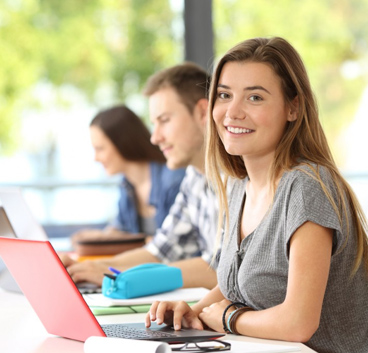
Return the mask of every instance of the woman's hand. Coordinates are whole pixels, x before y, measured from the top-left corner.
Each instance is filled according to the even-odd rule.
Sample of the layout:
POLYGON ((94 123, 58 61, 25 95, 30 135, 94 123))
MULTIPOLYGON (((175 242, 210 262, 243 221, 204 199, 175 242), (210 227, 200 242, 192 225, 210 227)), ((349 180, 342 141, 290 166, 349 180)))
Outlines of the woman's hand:
MULTIPOLYGON (((231 302, 225 299, 219 302, 214 303, 207 307, 204 307, 199 315, 199 317, 203 323, 213 330, 215 331, 224 333, 223 323, 222 321, 223 313, 225 309, 231 302)), ((231 311, 234 311, 234 306, 227 311, 226 320, 231 311)))
POLYGON ((86 260, 81 262, 76 262, 68 266, 67 270, 69 274, 75 283, 82 282, 88 282, 93 283, 101 287, 105 272, 110 274, 109 265, 102 260, 86 260))
POLYGON ((149 311, 146 316, 146 327, 150 327, 152 321, 156 321, 158 325, 163 323, 173 326, 175 330, 180 330, 181 327, 198 329, 203 331, 203 326, 197 315, 189 306, 186 302, 182 301, 166 301, 162 302, 156 301, 152 305, 149 311))
POLYGON ((68 254, 62 253, 58 253, 58 255, 63 264, 66 268, 76 263, 77 261, 71 258, 68 254))
POLYGON ((69 274, 75 283, 82 282, 89 282, 101 286, 103 279, 105 273, 110 273, 109 265, 101 260, 97 261, 97 260, 93 261, 89 260, 79 262, 73 259, 67 254, 60 253, 59 255, 60 259, 67 270, 69 274))

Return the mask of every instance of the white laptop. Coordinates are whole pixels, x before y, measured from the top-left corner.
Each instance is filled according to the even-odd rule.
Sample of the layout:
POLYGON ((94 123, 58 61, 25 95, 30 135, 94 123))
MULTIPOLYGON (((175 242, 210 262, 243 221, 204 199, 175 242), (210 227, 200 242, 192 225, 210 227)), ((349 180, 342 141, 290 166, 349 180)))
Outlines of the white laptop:
MULTIPOLYGON (((0 206, 2 209, 0 223, 0 236, 14 237, 31 240, 50 241, 56 251, 72 250, 71 245, 69 249, 66 248, 66 239, 63 238, 61 242, 59 238, 52 239, 54 238, 49 239, 43 227, 35 218, 24 197, 20 188, 12 187, 0 188, 0 206), (4 231, 4 235, 1 234, 4 231)), ((22 292, 10 274, 5 267, 0 257, 0 287, 7 290, 17 292, 22 292)), ((99 291, 95 285, 87 283, 78 283, 78 288, 84 293, 99 291)))
POLYGON ((0 205, 0 237, 9 237, 14 238, 15 236, 15 232, 4 209, 2 205, 0 205))
MULTIPOLYGON (((18 285, 17 285, 1 258, 0 259, 0 287, 7 290, 14 291, 18 291, 19 289, 18 285)), ((15 234, 14 230, 4 209, 0 204, 0 237, 15 238, 15 234)))
POLYGON ((0 188, 0 202, 5 210, 14 230, 17 237, 24 239, 39 240, 48 240, 48 237, 42 226, 37 222, 25 200, 22 194, 21 189, 17 188, 0 188))

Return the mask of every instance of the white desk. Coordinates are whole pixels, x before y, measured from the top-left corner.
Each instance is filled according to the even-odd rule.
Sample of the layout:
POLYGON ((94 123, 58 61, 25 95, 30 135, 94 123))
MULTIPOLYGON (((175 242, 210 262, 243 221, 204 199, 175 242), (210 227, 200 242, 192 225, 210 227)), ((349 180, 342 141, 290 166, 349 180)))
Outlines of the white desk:
MULTIPOLYGON (((21 294, 6 292, 0 289, 0 353, 83 353, 83 343, 58 337, 48 334, 25 297, 21 294)), ((97 316, 98 321, 102 324, 109 323, 136 322, 143 322, 145 314, 123 314, 121 315, 111 315, 97 316)), ((241 340, 253 342, 268 343, 286 345, 296 345, 301 347, 301 352, 315 352, 302 344, 298 343, 291 343, 278 341, 264 340, 241 336, 229 335, 226 338, 233 340, 241 340)))

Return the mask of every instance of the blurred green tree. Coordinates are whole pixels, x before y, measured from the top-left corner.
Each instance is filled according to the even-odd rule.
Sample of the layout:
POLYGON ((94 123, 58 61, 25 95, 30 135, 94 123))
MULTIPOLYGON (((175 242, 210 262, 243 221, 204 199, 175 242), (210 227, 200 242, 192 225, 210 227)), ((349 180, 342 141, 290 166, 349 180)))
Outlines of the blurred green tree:
POLYGON ((171 26, 174 16, 170 8, 168 0, 157 0, 153 2, 144 0, 93 0, 85 1, 63 0, 4 0, 0 4, 0 152, 5 152, 14 148, 18 139, 19 119, 24 107, 38 104, 30 98, 30 92, 36 84, 42 82, 50 84, 56 88, 65 85, 71 85, 81 90, 91 101, 101 105, 104 102, 96 102, 96 90, 103 84, 110 86, 115 99, 120 101, 129 95, 138 93, 148 76, 158 69, 178 62, 181 58, 181 48, 174 36, 171 26))
MULTIPOLYGON (((25 108, 39 103, 32 98, 31 92, 37 84, 44 83, 54 88, 72 85, 82 92, 96 105, 103 105, 97 93, 100 87, 107 87, 116 102, 139 93, 147 77, 157 70, 181 61, 183 57, 183 40, 177 32, 177 14, 172 9, 170 0, 93 0, 85 1, 63 0, 2 0, 0 7, 0 153, 13 148, 19 139, 19 118, 25 108)), ((262 0, 255 2, 240 0, 213 0, 216 55, 221 55, 229 48, 243 39, 258 36, 283 36, 295 45, 305 60, 320 107, 322 121, 336 156, 344 155, 339 150, 338 136, 352 119, 363 89, 367 82, 367 73, 368 29, 366 25, 367 0, 280 0, 276 1, 262 0)))

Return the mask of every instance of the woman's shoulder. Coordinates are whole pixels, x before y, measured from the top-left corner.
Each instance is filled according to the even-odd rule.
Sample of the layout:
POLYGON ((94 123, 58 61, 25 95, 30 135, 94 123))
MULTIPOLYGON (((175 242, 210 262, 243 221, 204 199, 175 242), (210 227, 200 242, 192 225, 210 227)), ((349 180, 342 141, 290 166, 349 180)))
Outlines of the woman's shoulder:
POLYGON ((155 182, 159 182, 168 187, 170 187, 170 185, 176 185, 180 184, 184 177, 186 173, 186 169, 184 168, 177 169, 173 170, 168 168, 165 163, 152 162, 151 167, 153 171, 152 176, 153 181, 155 182), (153 180, 157 178, 158 180, 153 180))
POLYGON ((307 162, 303 162, 284 172, 278 187, 278 192, 285 193, 293 193, 293 194, 301 192, 305 195, 309 194, 310 197, 320 197, 327 192, 335 196, 336 196, 336 187, 335 182, 328 168, 317 164, 307 162))
POLYGON ((290 181, 297 180, 301 182, 310 182, 315 181, 320 182, 320 181, 328 183, 332 181, 331 175, 329 171, 326 167, 309 162, 302 162, 284 173, 283 178, 287 179, 290 181))

